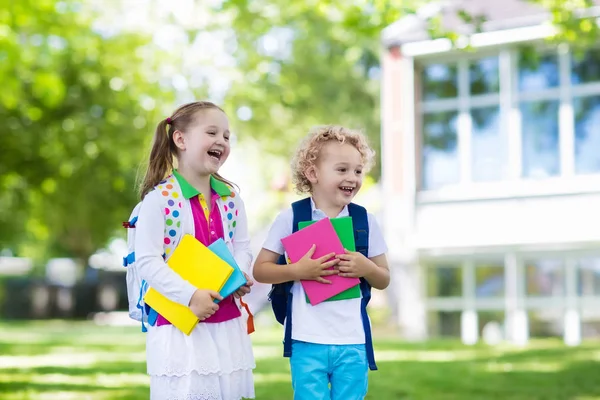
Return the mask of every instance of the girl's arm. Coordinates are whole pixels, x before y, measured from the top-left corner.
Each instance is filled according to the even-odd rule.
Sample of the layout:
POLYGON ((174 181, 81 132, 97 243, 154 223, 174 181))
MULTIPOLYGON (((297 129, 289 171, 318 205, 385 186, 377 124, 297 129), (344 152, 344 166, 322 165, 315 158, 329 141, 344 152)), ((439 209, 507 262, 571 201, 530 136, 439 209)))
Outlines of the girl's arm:
POLYGON ((196 289, 193 285, 182 278, 165 263, 162 256, 164 249, 164 227, 165 221, 161 203, 156 191, 148 193, 143 201, 136 226, 135 249, 136 265, 142 279, 146 280, 148 284, 170 300, 188 306, 196 289))

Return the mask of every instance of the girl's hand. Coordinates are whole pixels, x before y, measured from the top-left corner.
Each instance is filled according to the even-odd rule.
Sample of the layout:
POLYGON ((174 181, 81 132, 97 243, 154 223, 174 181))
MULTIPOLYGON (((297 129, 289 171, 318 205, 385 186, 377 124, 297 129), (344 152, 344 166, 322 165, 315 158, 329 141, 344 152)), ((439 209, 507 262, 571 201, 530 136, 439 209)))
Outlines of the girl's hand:
POLYGON ((223 299, 217 292, 210 290, 201 289, 197 289, 194 293, 190 301, 189 306, 193 313, 202 321, 208 318, 214 314, 219 308, 218 304, 214 303, 214 299, 221 300, 223 299))
POLYGON ((246 285, 243 286, 238 289, 234 294, 235 298, 240 298, 247 294, 251 292, 251 287, 254 283, 250 278, 245 272, 242 272, 245 277, 247 281, 246 285))

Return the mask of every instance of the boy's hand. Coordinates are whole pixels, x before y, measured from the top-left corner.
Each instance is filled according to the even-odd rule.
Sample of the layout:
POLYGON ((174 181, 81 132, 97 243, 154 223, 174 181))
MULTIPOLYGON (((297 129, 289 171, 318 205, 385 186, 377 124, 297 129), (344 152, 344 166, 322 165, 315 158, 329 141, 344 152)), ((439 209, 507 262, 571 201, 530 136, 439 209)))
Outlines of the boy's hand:
POLYGON ((245 285, 241 287, 235 292, 234 291, 234 295, 236 298, 240 298, 247 294, 251 292, 251 287, 254 283, 250 278, 245 272, 242 272, 247 281, 246 285, 245 285))
POLYGON ((377 266, 360 252, 351 252, 345 249, 345 254, 337 255, 336 258, 340 261, 336 267, 339 272, 339 276, 351 278, 361 278, 369 275, 377 266))
POLYGON ((218 304, 213 303, 215 299, 222 300, 222 296, 218 293, 214 291, 210 290, 201 289, 197 289, 190 300, 189 307, 196 316, 202 321, 208 318, 214 314, 219 308, 218 304))
POLYGON ((314 280, 321 283, 331 284, 331 282, 323 278, 323 276, 329 276, 339 273, 334 269, 329 271, 328 269, 337 264, 341 260, 335 259, 328 261, 335 256, 335 253, 331 253, 314 260, 311 258, 315 251, 316 245, 313 244, 307 253, 298 262, 294 264, 296 280, 314 280))

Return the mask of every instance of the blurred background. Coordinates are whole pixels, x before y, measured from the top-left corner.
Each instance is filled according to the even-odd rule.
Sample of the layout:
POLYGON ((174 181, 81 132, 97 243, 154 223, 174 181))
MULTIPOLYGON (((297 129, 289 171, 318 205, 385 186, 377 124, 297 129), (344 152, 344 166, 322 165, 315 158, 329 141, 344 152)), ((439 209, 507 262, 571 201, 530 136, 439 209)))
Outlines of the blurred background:
MULTIPOLYGON (((232 152, 221 173, 240 186, 248 212, 255 255, 275 215, 299 197, 291 186, 289 160, 299 140, 315 124, 340 124, 365 131, 379 157, 356 200, 376 216, 388 242, 392 282, 387 290, 376 294, 370 310, 384 365, 373 377, 369 398, 536 398, 579 399, 600 398, 600 386, 563 383, 595 370, 600 354, 593 351, 600 329, 600 170, 600 49, 598 45, 600 1, 585 0, 394 0, 251 0, 19 0, 0 0, 0 341, 0 398, 148 398, 143 355, 144 336, 128 317, 123 258, 128 252, 122 225, 139 199, 136 185, 143 171, 155 125, 182 103, 204 98, 223 106, 233 128, 232 152), (545 392, 530 391, 552 373, 555 379, 545 392), (456 373, 470 376, 468 382, 456 383, 456 373), (64 355, 83 358, 63 365, 64 355), (485 378, 485 388, 472 383, 485 378)), ((257 318, 257 399, 291 399, 286 361, 280 357, 281 332, 271 315, 266 285, 257 285, 249 300, 257 318)))

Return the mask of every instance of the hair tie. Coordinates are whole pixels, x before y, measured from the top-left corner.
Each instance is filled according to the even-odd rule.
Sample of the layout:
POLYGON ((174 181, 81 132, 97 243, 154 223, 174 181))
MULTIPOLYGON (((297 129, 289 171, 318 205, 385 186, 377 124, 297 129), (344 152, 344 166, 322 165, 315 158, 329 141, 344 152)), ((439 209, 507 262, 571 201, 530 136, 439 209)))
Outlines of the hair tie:
POLYGON ((166 123, 170 125, 172 123, 172 119, 169 117, 166 118, 166 123))

